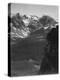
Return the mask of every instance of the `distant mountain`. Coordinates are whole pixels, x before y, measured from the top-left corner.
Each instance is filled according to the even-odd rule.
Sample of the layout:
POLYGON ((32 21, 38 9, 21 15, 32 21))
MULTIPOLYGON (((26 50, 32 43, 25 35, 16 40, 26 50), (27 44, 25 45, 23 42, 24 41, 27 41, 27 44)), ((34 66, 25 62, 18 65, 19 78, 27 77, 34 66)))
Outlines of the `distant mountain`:
POLYGON ((26 26, 30 25, 28 24, 34 21, 36 23, 37 22, 39 18, 37 16, 33 15, 27 16, 28 15, 23 15, 22 18, 23 21, 26 26))
MULTIPOLYGON (((31 33, 36 33, 34 32, 39 30, 39 29, 43 28, 44 30, 48 30, 56 26, 57 23, 52 17, 44 15, 45 16, 39 17, 35 15, 21 15, 18 13, 14 15, 11 17, 10 28, 11 26, 11 37, 13 38, 17 37, 18 38, 24 38, 28 37, 31 33)), ((41 31, 42 30, 40 30, 40 31, 41 31)))
POLYGON ((57 22, 51 17, 49 16, 46 15, 42 16, 39 20, 39 21, 43 26, 44 27, 48 27, 46 26, 50 27, 55 26, 57 22))
POLYGON ((25 26, 28 26, 30 22, 30 17, 29 17, 25 15, 22 16, 22 21, 24 22, 25 26))

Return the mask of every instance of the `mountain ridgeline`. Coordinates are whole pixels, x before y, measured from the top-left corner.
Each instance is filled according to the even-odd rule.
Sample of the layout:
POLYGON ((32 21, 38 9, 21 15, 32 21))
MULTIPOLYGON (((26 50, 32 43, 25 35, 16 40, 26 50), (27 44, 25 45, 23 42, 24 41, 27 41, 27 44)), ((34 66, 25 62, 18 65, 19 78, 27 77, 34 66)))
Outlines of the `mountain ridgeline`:
POLYGON ((51 28, 56 26, 57 23, 52 17, 45 15, 41 17, 38 17, 34 15, 26 16, 28 15, 21 15, 18 13, 13 16, 12 17, 8 16, 9 20, 8 21, 10 20, 9 25, 8 25, 11 29, 11 31, 10 31, 13 38, 15 37, 20 38, 26 38, 27 37, 34 32, 41 29, 42 27, 46 32, 47 29, 51 29, 51 28))

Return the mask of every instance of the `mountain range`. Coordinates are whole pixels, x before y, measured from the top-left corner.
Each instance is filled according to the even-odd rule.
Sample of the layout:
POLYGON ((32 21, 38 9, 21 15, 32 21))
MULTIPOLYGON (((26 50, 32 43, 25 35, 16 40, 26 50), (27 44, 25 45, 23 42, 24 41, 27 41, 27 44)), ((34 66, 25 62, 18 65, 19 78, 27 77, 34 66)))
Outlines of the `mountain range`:
POLYGON ((9 16, 11 20, 9 26, 10 24, 11 32, 10 30, 11 36, 12 39, 17 38, 25 38, 29 36, 30 34, 35 32, 36 31, 41 29, 42 27, 46 32, 46 30, 50 30, 51 28, 55 27, 57 23, 52 17, 45 15, 44 15, 41 17, 39 17, 35 15, 21 15, 18 13, 16 14, 11 17, 9 16))

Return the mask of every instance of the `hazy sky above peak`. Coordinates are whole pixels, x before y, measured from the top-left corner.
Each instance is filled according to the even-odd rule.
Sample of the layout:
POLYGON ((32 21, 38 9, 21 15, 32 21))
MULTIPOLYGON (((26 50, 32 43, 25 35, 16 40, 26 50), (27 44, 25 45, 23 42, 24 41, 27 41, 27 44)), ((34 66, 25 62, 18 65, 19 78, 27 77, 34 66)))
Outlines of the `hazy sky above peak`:
POLYGON ((55 6, 41 5, 29 4, 20 4, 12 3, 11 6, 11 14, 21 13, 19 14, 24 15, 24 14, 29 15, 35 15, 39 17, 42 17, 43 15, 47 15, 52 17, 56 20, 58 20, 58 8, 59 7, 55 6))

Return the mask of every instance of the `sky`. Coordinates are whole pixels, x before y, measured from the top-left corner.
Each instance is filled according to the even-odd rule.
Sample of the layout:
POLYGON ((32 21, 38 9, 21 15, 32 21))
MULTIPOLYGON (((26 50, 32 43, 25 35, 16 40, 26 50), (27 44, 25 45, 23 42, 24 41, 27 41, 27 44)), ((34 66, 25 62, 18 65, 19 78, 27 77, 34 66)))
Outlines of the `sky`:
POLYGON ((53 6, 49 5, 51 6, 47 5, 39 5, 35 4, 37 5, 33 4, 22 4, 12 3, 11 6, 11 14, 21 13, 19 14, 24 15, 24 14, 27 15, 35 15, 39 17, 42 17, 43 15, 47 15, 52 17, 53 18, 58 21, 58 6, 53 6))

